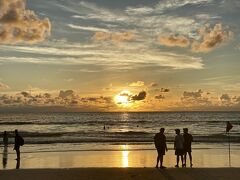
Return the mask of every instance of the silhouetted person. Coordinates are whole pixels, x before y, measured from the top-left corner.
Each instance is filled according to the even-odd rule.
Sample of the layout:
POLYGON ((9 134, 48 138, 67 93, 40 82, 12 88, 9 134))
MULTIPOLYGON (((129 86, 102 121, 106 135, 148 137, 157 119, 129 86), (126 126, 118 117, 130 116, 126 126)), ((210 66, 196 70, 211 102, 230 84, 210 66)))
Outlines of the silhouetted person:
POLYGON ((192 167, 193 166, 192 161, 192 156, 191 152, 192 152, 191 146, 193 139, 192 135, 188 133, 188 128, 183 128, 184 134, 183 133, 184 141, 184 165, 186 168, 187 154, 189 155, 190 163, 190 167, 192 167))
POLYGON ((24 142, 23 138, 19 135, 18 130, 15 130, 15 140, 14 149, 16 152, 17 157, 16 160, 20 160, 20 145, 21 147, 24 143, 24 142))
POLYGON ((3 142, 4 146, 8 146, 8 135, 6 131, 4 131, 3 136, 3 142))
POLYGON ((16 169, 19 169, 20 167, 20 160, 19 158, 16 162, 16 169))
POLYGON ((103 128, 105 130, 106 129, 105 124, 103 128))
POLYGON ((5 169, 7 167, 8 153, 8 147, 6 146, 4 146, 3 152, 3 156, 2 160, 3 168, 5 169))
POLYGON ((175 129, 176 134, 174 144, 175 154, 177 157, 177 165, 176 163, 175 167, 179 167, 179 155, 181 158, 182 166, 184 167, 183 159, 184 151, 184 139, 182 135, 180 133, 180 129, 175 129))
POLYGON ((165 129, 163 128, 161 128, 159 133, 158 133, 154 136, 154 140, 155 146, 157 150, 158 155, 157 157, 157 161, 156 168, 158 168, 159 162, 160 160, 160 168, 167 168, 163 166, 163 158, 165 154, 165 151, 168 151, 166 141, 166 136, 164 134, 165 129))

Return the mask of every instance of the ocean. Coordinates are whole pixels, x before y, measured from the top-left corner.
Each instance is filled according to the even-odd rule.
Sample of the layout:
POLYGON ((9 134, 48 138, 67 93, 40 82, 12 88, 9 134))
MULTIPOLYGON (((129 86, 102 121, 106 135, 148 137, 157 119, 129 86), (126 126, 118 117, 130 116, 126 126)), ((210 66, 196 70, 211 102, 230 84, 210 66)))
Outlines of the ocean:
POLYGON ((175 135, 174 129, 178 128, 181 129, 187 127, 194 138, 194 142, 212 142, 216 143, 221 142, 227 142, 228 138, 225 132, 227 120, 228 121, 232 122, 233 128, 230 132, 231 136, 231 141, 236 143, 240 142, 240 112, 159 112, 113 113, 90 113, 12 113, 10 114, 6 113, 0 114, 0 132, 9 131, 9 142, 13 144, 13 132, 16 128, 24 138, 26 144, 34 145, 35 144, 61 144, 65 144, 98 143, 109 143, 148 144, 153 142, 154 134, 158 132, 161 127, 165 127, 165 132, 168 142, 172 142, 175 135))

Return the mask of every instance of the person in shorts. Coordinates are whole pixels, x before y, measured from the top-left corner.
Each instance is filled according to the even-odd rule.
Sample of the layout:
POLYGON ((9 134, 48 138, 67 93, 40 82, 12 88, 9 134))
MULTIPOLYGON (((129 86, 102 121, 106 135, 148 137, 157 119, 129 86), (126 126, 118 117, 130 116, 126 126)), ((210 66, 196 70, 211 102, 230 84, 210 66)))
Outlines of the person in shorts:
POLYGON ((186 168, 187 154, 189 155, 190 163, 190 167, 192 167, 193 166, 192 161, 192 153, 191 155, 192 150, 191 146, 193 139, 192 135, 188 133, 188 128, 183 128, 184 135, 183 133, 184 141, 184 165, 186 168))
POLYGON ((179 157, 181 157, 182 167, 184 167, 183 157, 184 153, 184 139, 182 135, 180 133, 180 129, 175 129, 176 136, 175 137, 174 144, 175 154, 177 157, 177 165, 176 163, 175 167, 179 167, 179 157))
POLYGON ((157 161, 156 168, 158 168, 159 162, 160 160, 160 168, 165 168, 167 167, 163 166, 163 158, 165 154, 165 151, 168 151, 166 141, 166 136, 164 134, 165 129, 163 128, 161 128, 159 133, 156 133, 155 137, 154 135, 154 140, 155 146, 157 150, 158 155, 157 157, 157 161))

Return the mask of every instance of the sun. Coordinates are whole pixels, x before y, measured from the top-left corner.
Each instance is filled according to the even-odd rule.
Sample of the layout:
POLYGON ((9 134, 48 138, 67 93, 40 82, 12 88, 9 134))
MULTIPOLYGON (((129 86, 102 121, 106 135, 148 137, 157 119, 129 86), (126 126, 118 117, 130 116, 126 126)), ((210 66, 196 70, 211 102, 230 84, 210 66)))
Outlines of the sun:
POLYGON ((127 90, 125 90, 121 91, 118 95, 116 95, 114 99, 116 104, 123 105, 129 105, 131 94, 131 92, 127 90))

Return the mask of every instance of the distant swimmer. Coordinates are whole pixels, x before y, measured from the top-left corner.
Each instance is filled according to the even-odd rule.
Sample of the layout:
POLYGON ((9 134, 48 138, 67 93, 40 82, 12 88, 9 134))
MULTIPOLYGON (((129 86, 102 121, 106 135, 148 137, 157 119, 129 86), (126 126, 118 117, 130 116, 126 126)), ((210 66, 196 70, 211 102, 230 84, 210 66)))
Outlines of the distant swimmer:
POLYGON ((19 134, 17 128, 15 131, 15 139, 14 150, 16 151, 17 159, 15 160, 20 160, 20 146, 23 146, 24 144, 24 140, 19 134))
POLYGON ((176 134, 174 144, 175 154, 177 157, 177 165, 176 163, 175 167, 179 167, 179 157, 181 157, 182 167, 184 167, 183 159, 184 151, 184 139, 182 135, 180 133, 180 129, 175 129, 176 134))
POLYGON ((165 151, 168 151, 166 141, 166 136, 164 134, 165 129, 163 128, 161 128, 159 133, 156 133, 155 137, 154 135, 154 143, 157 150, 158 155, 157 157, 157 161, 156 168, 158 168, 159 162, 160 160, 160 168, 165 168, 167 167, 163 166, 163 158, 165 154, 165 151))
POLYGON ((188 128, 183 128, 184 135, 183 133, 184 141, 184 165, 186 168, 187 154, 189 155, 190 163, 190 167, 192 167, 193 166, 192 161, 192 153, 191 155, 192 150, 191 145, 193 141, 193 139, 192 135, 188 133, 188 128))
POLYGON ((106 129, 105 124, 103 128, 105 130, 106 129))

